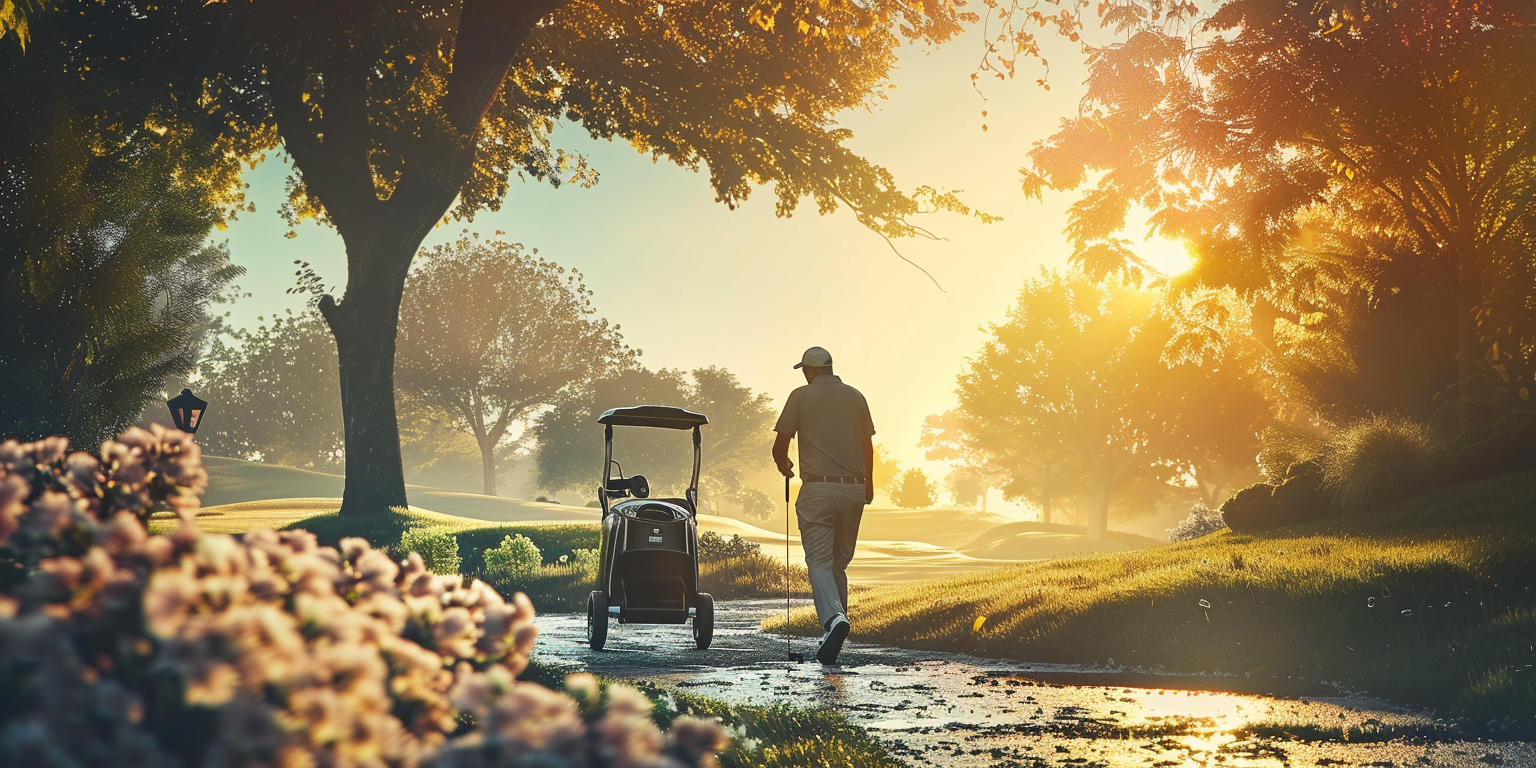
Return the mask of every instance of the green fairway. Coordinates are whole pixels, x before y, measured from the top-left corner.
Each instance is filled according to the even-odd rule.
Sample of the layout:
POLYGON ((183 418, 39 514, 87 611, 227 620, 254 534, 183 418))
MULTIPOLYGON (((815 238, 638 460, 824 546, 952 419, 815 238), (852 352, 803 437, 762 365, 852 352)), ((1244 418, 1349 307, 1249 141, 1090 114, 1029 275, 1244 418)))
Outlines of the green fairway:
MULTIPOLYGON (((1536 473, 1530 472, 1440 490, 1347 521, 1303 527, 1262 537, 1220 533, 1190 542, 1142 551, 1078 556, 1001 568, 957 578, 861 591, 851 606, 855 639, 1020 659, 1325 679, 1409 703, 1456 711, 1481 722, 1511 718, 1528 730, 1536 717, 1536 566, 1536 535, 1530 526, 1536 505, 1536 473)), ((793 620, 808 635, 815 621, 808 611, 793 620)), ((782 618, 764 626, 778 630, 782 618)))
MULTIPOLYGON (((291 520, 339 508, 344 482, 342 476, 227 458, 203 457, 204 465, 209 474, 209 486, 202 498, 203 507, 214 513, 227 505, 261 502, 269 516, 286 515, 291 520)), ((406 486, 413 507, 476 520, 509 522, 536 520, 578 522, 595 522, 599 515, 592 509, 444 490, 423 486, 406 486)), ((246 508, 232 508, 236 512, 255 512, 246 508)))
MULTIPOLYGON (((596 524, 600 514, 594 509, 408 486, 411 523, 395 515, 348 521, 335 516, 345 479, 340 476, 226 458, 206 457, 210 481, 198 519, 203 531, 238 534, 257 527, 281 528, 301 521, 331 543, 346 535, 362 536, 379 545, 395 543, 404 527, 443 526, 460 531, 483 531, 460 540, 466 554, 493 545, 513 529, 502 530, 497 524, 596 524)), ((1093 542, 1082 537, 1082 527, 1022 522, 969 509, 936 508, 913 510, 870 508, 862 519, 858 552, 849 569, 850 582, 868 585, 923 580, 984 571, 1006 564, 1098 551, 1119 551, 1161 545, 1154 539, 1115 532, 1107 542, 1093 542)), ((752 522, 714 515, 700 515, 699 530, 744 538, 763 547, 764 555, 786 562, 784 518, 752 522)), ((798 534, 792 527, 786 561, 796 566, 804 561, 798 534)))

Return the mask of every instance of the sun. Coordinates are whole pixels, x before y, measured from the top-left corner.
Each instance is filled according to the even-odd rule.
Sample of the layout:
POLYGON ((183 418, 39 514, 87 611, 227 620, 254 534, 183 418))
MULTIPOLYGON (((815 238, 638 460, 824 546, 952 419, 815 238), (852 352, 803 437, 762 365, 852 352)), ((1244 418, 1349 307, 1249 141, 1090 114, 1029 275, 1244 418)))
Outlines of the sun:
POLYGON ((1132 250, 1165 277, 1173 277, 1188 271, 1195 265, 1196 261, 1189 249, 1187 242, 1181 239, 1174 240, 1154 235, 1132 245, 1132 250))

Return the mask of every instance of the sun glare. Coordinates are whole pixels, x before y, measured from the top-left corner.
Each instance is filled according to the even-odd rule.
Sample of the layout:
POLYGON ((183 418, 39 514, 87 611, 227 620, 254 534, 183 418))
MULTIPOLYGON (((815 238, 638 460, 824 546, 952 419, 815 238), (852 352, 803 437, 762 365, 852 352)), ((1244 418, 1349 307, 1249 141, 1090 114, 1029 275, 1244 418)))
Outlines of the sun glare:
POLYGON ((1165 277, 1172 277, 1188 271, 1194 266, 1195 260, 1188 248, 1187 243, 1181 240, 1172 240, 1158 236, 1153 236, 1136 244, 1132 249, 1165 277))

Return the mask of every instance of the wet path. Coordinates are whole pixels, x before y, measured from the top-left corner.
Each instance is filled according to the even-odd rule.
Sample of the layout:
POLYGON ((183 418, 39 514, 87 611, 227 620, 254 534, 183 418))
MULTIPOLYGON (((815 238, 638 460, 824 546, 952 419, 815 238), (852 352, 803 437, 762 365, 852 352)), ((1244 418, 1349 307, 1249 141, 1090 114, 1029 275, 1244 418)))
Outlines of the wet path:
MULTIPOLYGON (((849 643, 837 667, 787 663, 783 637, 758 633, 761 618, 783 608, 783 601, 737 601, 719 605, 714 645, 707 651, 694 650, 688 626, 611 625, 606 651, 593 653, 585 644, 585 615, 543 614, 536 656, 546 662, 616 676, 650 680, 736 704, 789 704, 838 710, 912 765, 973 766, 1149 766, 1160 768, 1191 766, 1367 766, 1377 768, 1440 766, 1536 768, 1536 743, 1465 741, 1448 735, 1446 724, 1368 700, 1340 697, 1312 683, 1134 674, 1071 666, 1000 662, 965 656, 849 643)), ((794 638, 794 649, 810 656, 812 640, 794 638)))

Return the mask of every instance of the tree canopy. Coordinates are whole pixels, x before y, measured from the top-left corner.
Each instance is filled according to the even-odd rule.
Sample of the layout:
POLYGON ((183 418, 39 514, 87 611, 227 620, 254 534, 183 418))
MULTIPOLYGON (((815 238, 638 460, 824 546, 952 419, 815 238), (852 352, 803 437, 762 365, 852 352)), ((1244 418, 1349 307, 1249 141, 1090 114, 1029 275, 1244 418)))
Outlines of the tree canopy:
MULTIPOLYGON (((788 216, 808 197, 823 214, 844 206, 884 237, 924 233, 908 219, 927 209, 966 210, 953 195, 930 190, 900 191, 890 174, 847 148, 850 132, 834 125, 836 113, 868 103, 885 83, 900 41, 942 43, 975 18, 953 1, 880 0, 831 6, 809 0, 776 4, 708 3, 457 0, 337 4, 170 1, 148 6, 117 0, 59 0, 45 15, 67 28, 51 32, 78 47, 76 72, 91 72, 79 61, 116 59, 135 73, 137 93, 159 93, 165 109, 159 124, 219 126, 226 150, 209 163, 221 169, 281 146, 294 161, 288 217, 315 216, 335 226, 346 246, 348 275, 343 297, 322 296, 317 304, 337 340, 348 463, 342 514, 366 514, 406 503, 393 392, 394 343, 404 282, 419 243, 447 212, 462 219, 498 206, 513 176, 557 183, 595 180, 585 162, 550 145, 557 121, 577 122, 594 137, 626 139, 640 151, 707 173, 718 200, 734 207, 758 185, 772 185, 778 214, 788 216)), ((34 38, 44 36, 28 16, 34 38)))
MULTIPOLYGON (((1145 265, 1119 233, 1136 207, 1150 211, 1153 232, 1191 243, 1199 260, 1177 285, 1231 286, 1264 304, 1258 318, 1277 320, 1275 342, 1290 355, 1314 354, 1352 334, 1350 312, 1374 311, 1378 301, 1406 290, 1451 287, 1450 321, 1458 328, 1441 356, 1459 361, 1459 370, 1439 387, 1460 383, 1463 400, 1474 378, 1508 396, 1529 385, 1535 361, 1527 300, 1536 272, 1531 259, 1536 175, 1536 6, 1522 0, 1339 1, 1233 0, 1209 8, 1180 3, 1176 13, 1152 13, 1159 3, 1118 2, 1104 20, 1117 39, 1090 49, 1088 91, 1078 114, 1030 152, 1024 191, 1086 189, 1069 212, 1075 263, 1095 278, 1145 273, 1145 265), (1415 260, 1415 268, 1382 267, 1415 260)), ((1399 371, 1421 361, 1405 353, 1399 371)))
POLYGON ((1218 295, 1172 307, 1159 302, 1159 294, 1114 281, 1102 284, 1084 276, 1047 273, 1026 283, 1005 322, 990 326, 991 338, 958 376, 959 407, 927 422, 924 438, 933 459, 959 459, 982 475, 1001 478, 1004 494, 1038 505, 1046 522, 1060 502, 1084 499, 1090 537, 1104 536, 1112 501, 1125 493, 1166 489, 1167 482, 1196 481, 1206 497, 1218 497, 1253 473, 1258 431, 1271 422, 1273 410, 1250 344, 1237 337, 1248 330, 1234 297, 1218 295), (1190 334, 1175 334, 1172 314, 1204 317, 1205 345, 1194 345, 1190 334))
POLYGON ((0 393, 0 433, 29 440, 60 433, 83 445, 97 445, 125 429, 171 378, 183 376, 192 368, 217 304, 223 302, 242 269, 231 264, 226 250, 205 241, 221 220, 222 188, 187 161, 187 137, 146 129, 147 105, 119 93, 116 71, 87 82, 70 68, 64 45, 49 39, 23 53, 5 40, 0 45, 0 190, 0 393), (107 127, 137 118, 137 129, 107 127))

